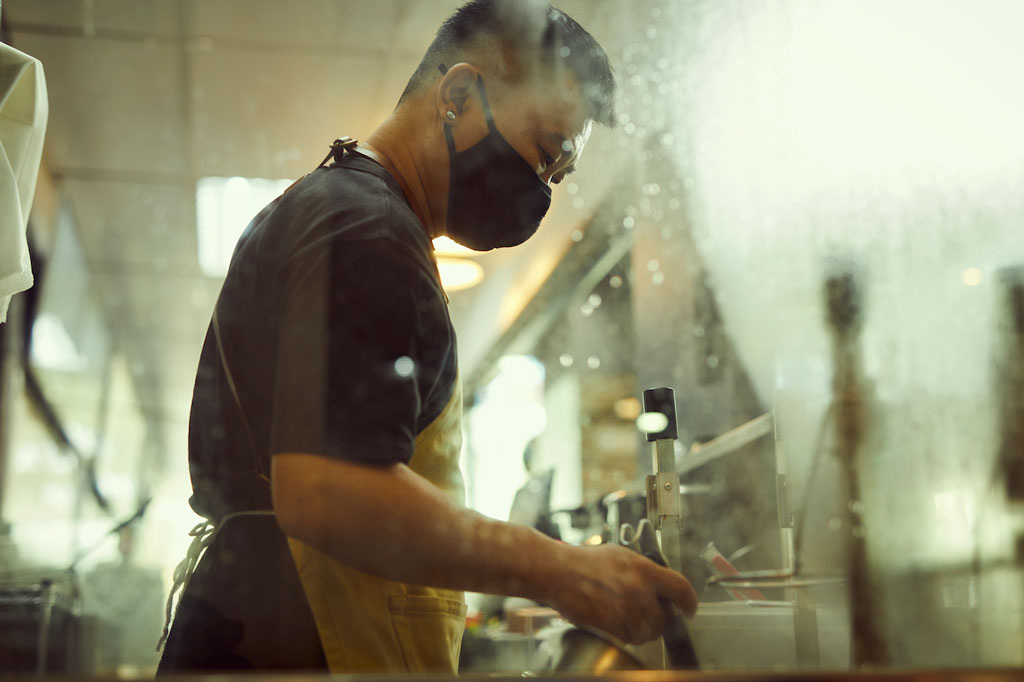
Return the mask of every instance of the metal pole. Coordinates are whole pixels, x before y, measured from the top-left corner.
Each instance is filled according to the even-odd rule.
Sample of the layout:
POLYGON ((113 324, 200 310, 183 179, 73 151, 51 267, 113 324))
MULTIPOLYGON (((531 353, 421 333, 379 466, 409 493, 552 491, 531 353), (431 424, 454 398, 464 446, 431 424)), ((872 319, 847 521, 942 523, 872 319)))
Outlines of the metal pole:
POLYGON ((23 313, 24 308, 20 299, 16 296, 11 301, 7 322, 0 325, 0 519, 3 519, 3 508, 5 483, 12 440, 13 414, 13 405, 15 398, 19 355, 20 355, 19 341, 22 337, 23 313))
POLYGON ((41 677, 46 674, 53 603, 53 586, 51 580, 45 579, 40 583, 40 620, 37 639, 37 650, 36 675, 41 677))
POLYGON ((647 477, 647 495, 648 517, 655 529, 660 532, 661 548, 669 568, 681 572, 680 521, 681 506, 678 475, 676 471, 674 447, 677 431, 674 389, 666 388, 647 389, 643 393, 644 414, 652 415, 661 414, 666 418, 663 430, 646 433, 647 441, 653 443, 652 456, 653 475, 647 477))

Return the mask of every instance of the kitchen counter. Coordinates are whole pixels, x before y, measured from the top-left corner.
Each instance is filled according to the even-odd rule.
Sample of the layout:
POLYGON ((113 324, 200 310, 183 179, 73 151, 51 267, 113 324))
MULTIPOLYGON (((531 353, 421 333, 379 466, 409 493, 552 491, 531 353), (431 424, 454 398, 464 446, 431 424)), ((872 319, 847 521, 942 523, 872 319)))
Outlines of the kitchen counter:
MULTIPOLYGON (((638 671, 615 673, 598 677, 574 675, 558 676, 538 676, 532 679, 568 681, 611 680, 622 682, 780 682, 792 681, 839 682, 859 680, 894 682, 1019 682, 1024 679, 1024 669, 1001 669, 979 670, 962 669, 958 670, 931 670, 827 673, 828 672, 763 674, 712 672, 638 671)), ((326 679, 343 680, 393 680, 409 679, 425 682, 432 680, 452 680, 452 676, 358 675, 339 675, 335 676, 306 674, 284 675, 270 675, 258 676, 259 682, 301 682, 326 679)), ((252 682, 254 675, 224 675, 172 676, 160 679, 169 682, 180 679, 184 682, 252 682)), ((469 676, 457 678, 463 682, 492 682, 522 680, 522 676, 469 676)), ((12 682, 35 682, 47 678, 18 676, 7 678, 12 682)), ((80 678, 65 676, 53 679, 68 682, 78 679, 94 680, 99 678, 80 678)))

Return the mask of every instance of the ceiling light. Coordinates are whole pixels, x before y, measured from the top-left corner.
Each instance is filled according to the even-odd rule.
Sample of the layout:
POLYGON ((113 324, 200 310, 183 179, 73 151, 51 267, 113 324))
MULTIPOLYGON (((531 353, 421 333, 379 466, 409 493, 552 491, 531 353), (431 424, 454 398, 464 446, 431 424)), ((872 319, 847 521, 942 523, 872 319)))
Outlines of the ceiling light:
POLYGON ((481 252, 473 250, 459 244, 445 235, 434 239, 433 242, 435 252, 439 257, 446 256, 452 256, 459 257, 480 255, 481 252))
POLYGON ((438 258, 438 264, 442 285, 446 291, 451 292, 467 289, 479 284, 484 279, 484 270, 478 263, 469 260, 456 258, 443 258, 438 258))
POLYGON ((72 372, 82 372, 87 368, 88 362, 81 352, 62 321, 52 314, 42 313, 36 317, 32 327, 31 357, 33 364, 41 368, 72 372))
POLYGON ((203 177, 198 180, 196 189, 198 255, 200 268, 204 274, 214 277, 222 277, 226 275, 235 244, 245 228, 255 215, 284 191, 294 181, 287 179, 246 178, 236 177, 203 177))

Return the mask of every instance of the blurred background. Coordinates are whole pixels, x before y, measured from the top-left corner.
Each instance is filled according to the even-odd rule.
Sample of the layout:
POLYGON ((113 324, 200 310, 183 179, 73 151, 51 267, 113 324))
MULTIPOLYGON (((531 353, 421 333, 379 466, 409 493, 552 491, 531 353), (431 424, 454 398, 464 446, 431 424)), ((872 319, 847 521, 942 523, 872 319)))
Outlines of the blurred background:
MULTIPOLYGON (((596 130, 575 176, 555 188, 552 209, 536 236, 521 247, 476 255, 439 243, 465 388, 467 504, 489 515, 525 522, 574 543, 618 542, 618 523, 644 516, 643 478, 652 468, 640 393, 665 385, 677 391, 684 572, 703 595, 693 637, 708 668, 844 668, 861 663, 865 630, 883 642, 883 666, 1024 665, 1024 439, 1024 84, 1023 7, 1019 2, 646 0, 568 0, 557 4, 605 45, 620 83, 619 125, 596 130), (709 547, 741 571, 761 570, 807 578, 802 584, 765 586, 759 598, 720 586, 709 547), (864 594, 858 573, 871 582, 866 614, 846 606, 864 594)), ((172 574, 199 519, 188 509, 187 418, 198 355, 234 242, 254 213, 317 164, 337 136, 365 137, 388 115, 441 21, 460 3, 436 0, 3 0, 2 41, 42 61, 49 97, 49 124, 28 235, 36 286, 14 298, 0 337, 0 568, 8 615, 0 619, 12 666, 38 666, 36 604, 52 605, 46 669, 143 676, 152 670, 172 574)), ((466 670, 521 669, 536 663, 537 639, 508 606, 475 597, 475 644, 464 647, 466 670)))

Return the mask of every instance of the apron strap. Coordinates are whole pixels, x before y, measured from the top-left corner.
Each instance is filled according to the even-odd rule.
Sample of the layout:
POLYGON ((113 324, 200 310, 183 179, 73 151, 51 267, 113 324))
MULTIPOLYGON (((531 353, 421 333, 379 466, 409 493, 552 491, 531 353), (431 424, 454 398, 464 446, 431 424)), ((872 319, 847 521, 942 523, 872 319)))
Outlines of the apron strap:
POLYGON ((174 598, 180 589, 183 597, 186 588, 192 576, 205 549, 211 545, 217 534, 229 520, 243 516, 274 516, 274 510, 249 510, 227 514, 217 523, 207 519, 193 527, 189 534, 193 539, 188 548, 185 556, 175 569, 173 575, 173 583, 165 607, 165 621, 161 636, 156 646, 156 651, 160 651, 168 638, 171 623, 176 612, 174 605, 174 598))

